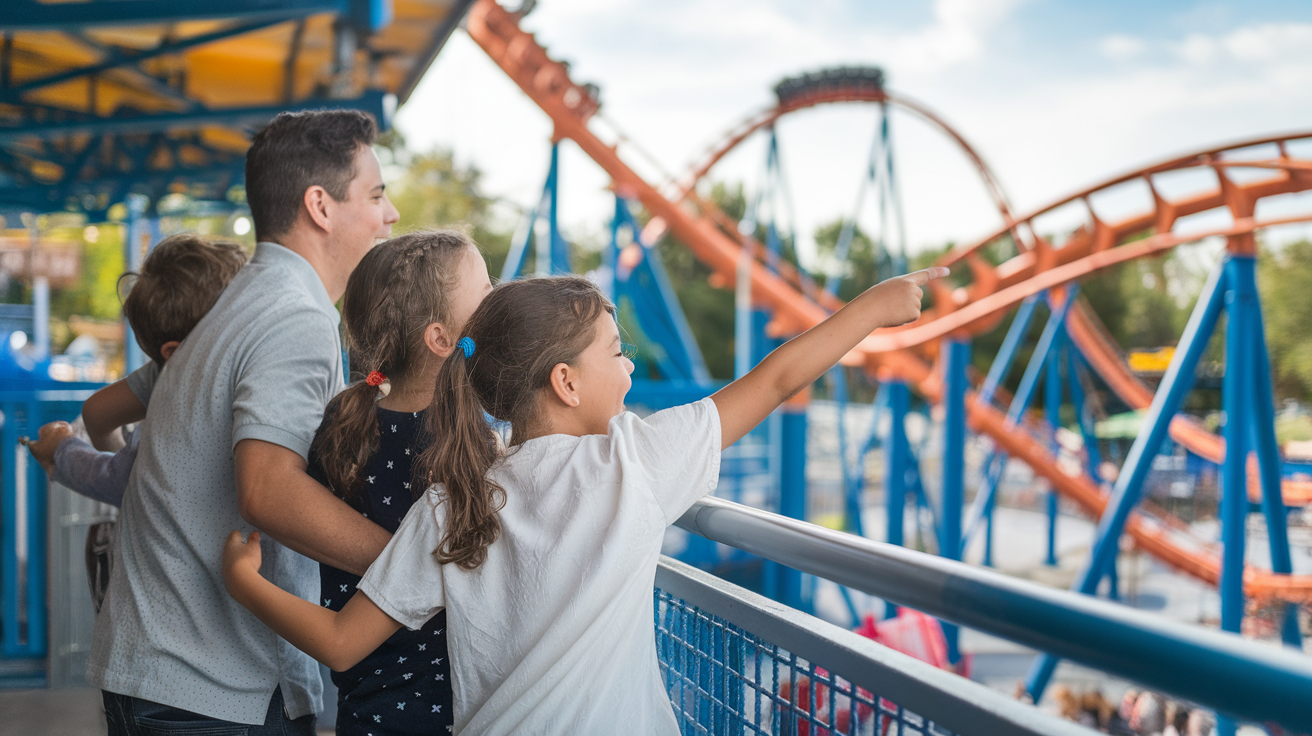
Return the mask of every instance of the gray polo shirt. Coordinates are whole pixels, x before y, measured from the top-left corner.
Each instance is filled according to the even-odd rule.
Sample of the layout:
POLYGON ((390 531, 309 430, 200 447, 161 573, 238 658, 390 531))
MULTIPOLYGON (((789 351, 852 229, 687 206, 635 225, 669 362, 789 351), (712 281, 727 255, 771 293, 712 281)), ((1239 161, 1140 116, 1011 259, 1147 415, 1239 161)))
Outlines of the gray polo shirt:
MULTIPOLYGON (((274 688, 281 685, 288 714, 294 718, 321 710, 322 692, 316 663, 274 634, 226 593, 220 571, 225 536, 233 529, 253 530, 239 515, 232 449, 243 439, 258 439, 286 447, 305 457, 328 401, 343 387, 338 315, 313 267, 293 251, 271 243, 259 243, 254 256, 166 364, 154 386, 123 505, 107 603, 96 621, 88 672, 91 683, 103 689, 193 711, 214 718, 250 724, 262 723, 274 688)), ((264 536, 262 573, 281 588, 310 601, 318 601, 318 565, 264 536)))

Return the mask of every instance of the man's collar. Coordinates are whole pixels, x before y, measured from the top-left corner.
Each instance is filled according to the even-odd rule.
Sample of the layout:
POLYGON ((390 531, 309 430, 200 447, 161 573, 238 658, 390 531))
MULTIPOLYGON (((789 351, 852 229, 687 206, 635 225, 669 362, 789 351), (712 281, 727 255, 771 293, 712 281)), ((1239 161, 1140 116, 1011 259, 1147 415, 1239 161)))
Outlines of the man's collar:
POLYGON ((340 319, 338 312, 317 272, 307 259, 295 251, 282 245, 269 241, 258 242, 252 262, 284 265, 291 269, 306 289, 326 312, 330 314, 335 322, 340 319))

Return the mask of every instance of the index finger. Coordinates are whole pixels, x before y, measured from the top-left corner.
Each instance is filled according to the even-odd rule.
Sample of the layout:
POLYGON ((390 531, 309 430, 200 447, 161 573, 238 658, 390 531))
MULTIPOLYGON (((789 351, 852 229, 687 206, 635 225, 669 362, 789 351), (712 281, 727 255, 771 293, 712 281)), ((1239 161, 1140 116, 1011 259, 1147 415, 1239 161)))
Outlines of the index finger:
POLYGON ((922 286, 932 280, 944 277, 950 274, 950 269, 946 267, 932 267, 930 268, 907 274, 902 278, 907 280, 918 286, 922 286))

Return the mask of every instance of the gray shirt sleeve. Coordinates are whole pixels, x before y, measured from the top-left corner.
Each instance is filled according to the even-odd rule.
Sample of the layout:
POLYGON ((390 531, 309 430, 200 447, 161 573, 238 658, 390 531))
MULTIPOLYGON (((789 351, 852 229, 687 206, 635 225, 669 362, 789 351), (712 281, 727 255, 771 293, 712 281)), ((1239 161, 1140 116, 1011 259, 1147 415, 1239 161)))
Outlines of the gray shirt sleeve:
POLYGON ((141 367, 129 374, 125 380, 128 387, 143 405, 149 406, 149 401, 160 372, 160 367, 152 360, 141 367))
POLYGON ((132 432, 126 445, 116 453, 100 452, 82 439, 68 438, 61 442, 55 451, 53 480, 84 496, 118 507, 120 506, 137 453, 139 432, 132 432))
POLYGON ((276 444, 296 452, 308 461, 309 449, 328 402, 341 388, 341 355, 336 327, 322 312, 307 309, 295 312, 277 323, 277 328, 262 336, 251 348, 239 367, 235 381, 233 405, 233 449, 243 439, 256 439, 276 444))

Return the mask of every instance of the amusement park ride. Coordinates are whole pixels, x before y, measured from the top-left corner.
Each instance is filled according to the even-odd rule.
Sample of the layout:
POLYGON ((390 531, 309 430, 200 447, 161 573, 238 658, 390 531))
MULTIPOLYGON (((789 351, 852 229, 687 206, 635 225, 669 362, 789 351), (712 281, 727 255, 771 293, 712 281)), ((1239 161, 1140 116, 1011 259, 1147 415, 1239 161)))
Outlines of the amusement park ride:
MULTIPOLYGON (((843 360, 879 385, 870 431, 852 442, 843 418, 848 372, 837 368, 829 378, 838 404, 844 529, 861 535, 865 453, 880 445, 885 459, 886 541, 902 544, 907 494, 934 518, 932 532, 941 555, 959 561, 977 535, 983 535, 984 564, 990 565, 998 487, 1008 459, 1023 461, 1048 483, 1048 560, 1054 557, 1058 495, 1099 521, 1090 557, 1073 586, 1079 593, 1118 595, 1115 561, 1123 538, 1172 568, 1220 589, 1222 629, 1239 632, 1247 601, 1280 612, 1282 642, 1301 647, 1298 606, 1312 605, 1312 575, 1293 574, 1286 519, 1289 509, 1312 504, 1312 484, 1292 476, 1312 469, 1282 460, 1275 440, 1271 376, 1255 282, 1256 232, 1265 227, 1312 220, 1312 215, 1258 217, 1278 197, 1312 189, 1312 133, 1262 138, 1182 156, 1109 180, 1027 213, 1015 213, 998 179, 964 137, 926 106, 888 89, 876 68, 839 68, 788 79, 775 88, 778 103, 745 119, 702 156, 683 179, 654 187, 588 125, 600 106, 596 87, 579 83, 495 0, 436 3, 420 0, 298 0, 286 4, 245 2, 246 15, 222 16, 223 3, 199 2, 193 18, 156 0, 75 4, 88 26, 106 22, 97 12, 188 16, 184 22, 231 20, 230 25, 197 25, 181 37, 164 34, 141 53, 126 54, 97 36, 77 31, 93 61, 10 85, 27 57, 13 55, 15 33, 36 30, 34 48, 59 52, 50 5, 23 0, 0 40, 0 107, 26 105, 19 124, 0 128, 0 206, 48 210, 72 208, 101 215, 131 192, 147 194, 152 205, 184 176, 198 197, 219 198, 240 175, 245 125, 274 111, 334 105, 370 109, 385 126, 398 97, 403 101, 464 12, 469 36, 550 117, 554 126, 551 162, 541 198, 515 236, 501 278, 523 274, 531 253, 537 273, 567 273, 574 267, 558 221, 559 145, 570 139, 611 176, 616 201, 610 240, 595 276, 658 348, 651 359, 662 381, 636 381, 629 401, 655 409, 707 395, 711 377, 654 245, 668 232, 710 268, 712 283, 736 290, 735 371, 741 376, 783 339, 807 330, 841 306, 838 277, 819 283, 785 255, 777 199, 784 186, 774 125, 782 118, 823 104, 877 104, 880 123, 857 201, 859 211, 872 189, 879 203, 887 272, 906 270, 905 238, 889 130, 889 109, 917 116, 951 140, 975 167, 1002 223, 991 233, 940 258, 954 275, 931 283, 933 306, 915 323, 873 333, 843 360), (1153 390, 1131 371, 1120 349, 1079 294, 1079 281, 1111 266, 1161 254, 1208 237, 1227 242, 1159 385, 1153 390), (1154 458, 1167 438, 1221 469, 1221 545, 1193 538, 1179 521, 1146 512, 1139 500, 1154 458), (757 133, 768 135, 766 180, 738 222, 700 194, 697 187, 726 155, 757 133), (1113 484, 1105 483, 1085 393, 1093 376, 1146 419, 1113 484), (1179 410, 1221 314, 1225 312, 1224 430, 1219 436, 1179 410), (906 423, 914 395, 943 409, 942 491, 934 503, 927 497, 906 423), (1063 463, 1053 441, 1063 404, 1074 405, 1085 448, 1082 468, 1063 463), (1245 521, 1253 503, 1265 515, 1271 570, 1245 565, 1245 521), (141 63, 191 53, 190 66, 214 77, 204 85, 162 83, 174 67, 143 75, 141 63), (998 328, 1014 312, 1008 332, 986 376, 971 370, 971 339, 998 328), (1129 186, 1149 193, 1144 210, 1119 219, 1099 215, 1098 200, 1129 186), (1041 304, 1049 316, 1013 396, 1003 389, 1041 304), (1164 175, 1208 171, 1216 186, 1184 197, 1167 197, 1157 184, 1164 175), (966 444, 971 431, 988 447, 972 506, 965 510, 966 444), (144 95, 149 109, 129 119, 96 115, 126 93, 144 95), (1038 224, 1053 213, 1076 211, 1082 224, 1059 240, 1038 224), (1207 212, 1227 222, 1204 231, 1180 227, 1185 218, 1207 212), (242 79, 221 73, 238 58, 259 60, 242 79), (639 204, 652 217, 643 225, 633 213, 639 204), (1026 410, 1041 400, 1044 418, 1026 410), (85 97, 87 112, 69 113, 85 97), (209 98, 178 92, 196 88, 209 98)), ((770 419, 770 451, 726 453, 726 466, 770 467, 782 516, 807 517, 805 395, 770 419)), ((807 608, 800 574, 769 562, 763 567, 763 591, 796 608, 807 608)), ((1053 673, 1055 659, 1044 654, 1034 664, 1025 686, 1037 702, 1053 673)), ((5 618, 18 620, 16 576, 5 557, 5 618)), ((40 636, 21 643, 10 626, 3 654, 32 656, 40 636)), ((856 216, 845 220, 835 254, 844 259, 854 240, 856 216)), ((129 196, 133 243, 150 214, 129 196)), ((947 626, 951 657, 957 657, 955 628, 947 626)), ((29 584, 28 604, 45 596, 29 584)))
MULTIPOLYGON (((715 282, 749 291, 751 306, 770 313, 765 335, 773 339, 804 332, 841 304, 831 289, 821 290, 754 238, 755 226, 740 227, 695 192, 697 183, 735 146, 791 112, 827 103, 864 102, 898 106, 946 132, 976 166, 1003 222, 995 232, 946 254, 937 264, 952 267, 958 284, 933 283, 934 306, 916 323, 874 333, 849 354, 844 364, 862 367, 882 384, 893 417, 889 459, 889 541, 902 539, 899 484, 910 476, 903 427, 907 388, 945 407, 944 479, 938 531, 942 554, 958 558, 962 549, 963 452, 967 428, 988 438, 994 446, 967 530, 987 522, 1004 458, 1018 458, 1099 521, 1094 551, 1074 587, 1090 595, 1111 575, 1121 536, 1173 568, 1220 588, 1224 630, 1239 631, 1246 599, 1285 607, 1281 638, 1293 646, 1301 643, 1296 606, 1312 602, 1312 576, 1292 574, 1285 519, 1288 508, 1309 502, 1308 484, 1288 479, 1273 434, 1273 397, 1254 275, 1257 230, 1312 217, 1257 218, 1261 201, 1312 188, 1312 160, 1297 155, 1312 134, 1261 138, 1174 159, 1104 182, 1024 215, 1013 213, 997 179, 961 135, 923 106, 885 89, 876 71, 841 69, 787 81, 777 89, 780 104, 744 121, 702 159, 683 182, 663 191, 645 181, 587 125, 599 106, 594 89, 572 82, 565 65, 552 59, 512 14, 491 0, 481 0, 470 8, 469 35, 554 122, 556 144, 568 137, 609 174, 619 197, 636 199, 653 216, 638 241, 620 254, 632 260, 657 258, 650 245, 667 229, 713 270, 715 282), (1092 312, 1076 298, 1079 280, 1110 266, 1154 255, 1206 238, 1225 238, 1227 251, 1210 278, 1161 384, 1154 392, 1135 376, 1092 312), (1098 462, 1087 415, 1080 418, 1092 462, 1076 474, 1061 467, 1051 446, 1052 426, 1025 415, 1044 371, 1050 421, 1060 405, 1063 373, 1077 405, 1084 403, 1078 373, 1095 372, 1126 404, 1149 412, 1114 486, 1109 489, 1088 470, 1098 462), (1194 454, 1222 466, 1222 543, 1219 555, 1172 524, 1135 509, 1152 460, 1167 435, 1194 454), (1221 311, 1226 311, 1227 370, 1223 389, 1227 423, 1220 438, 1178 411, 1221 311), (1048 302, 1051 315, 1008 410, 994 404, 1038 301, 1048 302), (1141 183, 1153 196, 1148 210, 1114 222, 1101 219, 1089 200, 1129 182, 1141 183), (995 328, 1019 304, 1003 348, 976 389, 968 371, 970 338, 995 328), (1268 524, 1272 570, 1244 565, 1244 522, 1250 501, 1260 504, 1268 524), (1153 178, 1190 168, 1211 170, 1218 186, 1179 200, 1160 195, 1153 178), (1038 229, 1034 221, 1073 203, 1083 208, 1085 222, 1059 245, 1038 229), (1182 217, 1215 210, 1229 213, 1230 224, 1200 232, 1176 232, 1182 217), (996 266, 987 262, 981 251, 1006 241, 1015 254, 996 266), (1235 173, 1265 172, 1255 179, 1235 173)), ((1034 697, 1041 695, 1055 663, 1045 657, 1036 663, 1026 686, 1034 697)))

